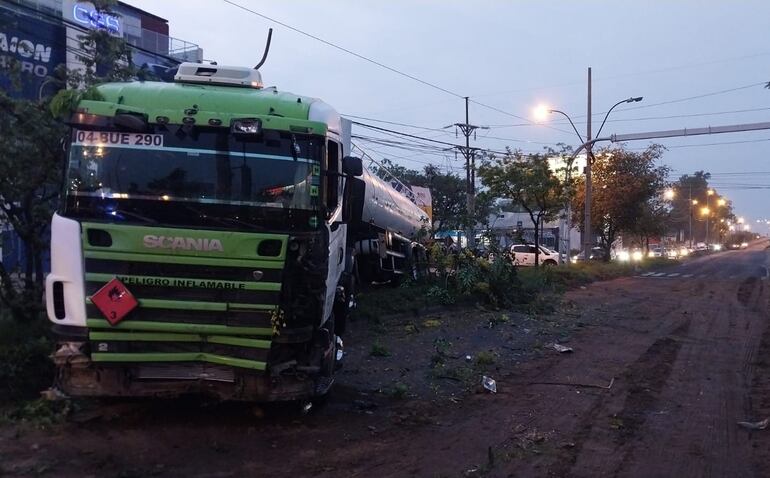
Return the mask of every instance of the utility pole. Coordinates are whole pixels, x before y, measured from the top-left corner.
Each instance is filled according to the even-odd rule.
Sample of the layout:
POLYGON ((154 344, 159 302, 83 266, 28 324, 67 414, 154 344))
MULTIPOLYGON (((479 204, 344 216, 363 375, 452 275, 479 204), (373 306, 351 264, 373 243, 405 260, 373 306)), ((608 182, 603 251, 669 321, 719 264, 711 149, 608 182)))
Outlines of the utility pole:
POLYGON ((469 97, 465 97, 465 123, 455 123, 455 126, 460 129, 465 138, 465 147, 459 146, 458 148, 465 159, 466 165, 466 209, 469 223, 466 228, 467 241, 467 246, 471 248, 475 247, 475 236, 473 220, 474 213, 475 193, 475 158, 476 148, 470 148, 470 136, 475 134, 475 130, 480 127, 469 124, 469 97))
POLYGON ((692 180, 688 178, 689 186, 689 213, 690 211, 689 218, 689 248, 692 249, 693 245, 692 231, 693 211, 692 188, 692 180))
POLYGON ((587 97, 587 111, 586 150, 585 185, 585 198, 584 219, 583 238, 584 260, 588 261, 590 257, 592 247, 591 216, 592 190, 591 177, 592 161, 592 146, 591 139, 592 133, 591 129, 592 111, 592 101, 591 68, 588 68, 587 97))

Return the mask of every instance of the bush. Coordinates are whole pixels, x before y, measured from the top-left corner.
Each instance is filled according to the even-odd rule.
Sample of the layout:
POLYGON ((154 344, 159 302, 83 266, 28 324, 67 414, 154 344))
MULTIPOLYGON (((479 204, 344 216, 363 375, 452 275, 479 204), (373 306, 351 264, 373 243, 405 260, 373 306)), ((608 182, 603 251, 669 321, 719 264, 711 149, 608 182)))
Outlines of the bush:
POLYGON ((0 401, 27 399, 38 396, 40 391, 50 387, 53 381, 54 373, 54 366, 49 357, 52 351, 52 344, 48 332, 47 321, 42 317, 30 322, 20 322, 10 317, 9 313, 5 310, 0 312, 0 401))

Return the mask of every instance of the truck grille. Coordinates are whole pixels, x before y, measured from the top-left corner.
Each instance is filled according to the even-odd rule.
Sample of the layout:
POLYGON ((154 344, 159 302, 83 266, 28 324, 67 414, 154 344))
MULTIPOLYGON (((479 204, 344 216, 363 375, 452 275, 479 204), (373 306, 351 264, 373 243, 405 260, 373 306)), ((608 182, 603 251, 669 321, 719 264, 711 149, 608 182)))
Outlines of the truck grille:
POLYGON ((83 245, 85 260, 86 302, 92 361, 164 367, 181 362, 205 363, 258 371, 266 369, 272 334, 271 315, 279 306, 286 247, 288 236, 270 234, 180 230, 106 224, 83 223, 83 245), (119 278, 139 301, 139 306, 115 326, 110 325, 90 301, 90 297, 114 277, 119 278), (185 236, 196 234, 219 237, 225 249, 219 252, 146 250, 142 245, 142 237, 150 230, 154 235, 185 236), (263 257, 258 256, 259 242, 281 240, 282 247, 279 256, 263 257), (90 245, 87 232, 94 230, 105 231, 112 239, 109 246, 90 245))

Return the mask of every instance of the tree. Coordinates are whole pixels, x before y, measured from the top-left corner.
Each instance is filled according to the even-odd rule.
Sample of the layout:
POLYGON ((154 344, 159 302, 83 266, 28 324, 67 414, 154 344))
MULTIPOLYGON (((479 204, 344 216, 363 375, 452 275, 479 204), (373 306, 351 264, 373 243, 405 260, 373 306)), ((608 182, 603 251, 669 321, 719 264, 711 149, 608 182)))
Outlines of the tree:
POLYGON ((536 254, 535 263, 539 266, 539 242, 541 223, 556 219, 564 204, 564 185, 554 173, 550 167, 548 154, 540 154, 525 156, 517 151, 500 158, 488 160, 482 164, 478 171, 478 175, 492 196, 510 199, 528 213, 534 225, 536 254))
POLYGON ((675 193, 671 212, 672 224, 679 231, 686 231, 686 233, 679 234, 682 238, 686 237, 690 240, 706 237, 706 224, 703 208, 708 206, 709 214, 708 226, 709 230, 708 234, 710 238, 720 237, 727 232, 727 221, 735 220, 731 202, 726 200, 724 204, 720 204, 720 198, 715 189, 709 186, 710 172, 698 171, 691 175, 684 174, 671 186, 675 193), (711 195, 707 194, 710 189, 714 193, 711 195), (689 230, 692 223, 692 232, 689 230))
MULTIPOLYGON (((622 148, 605 148, 595 153, 595 161, 592 168, 593 173, 592 182, 593 197, 591 205, 592 230, 600 237, 600 245, 604 251, 604 259, 609 260, 611 247, 621 233, 632 234, 639 233, 639 220, 647 214, 652 221, 653 200, 661 195, 666 184, 668 168, 656 164, 662 156, 664 149, 661 145, 652 145, 644 151, 640 152, 629 151, 622 148)), ((585 202, 585 183, 582 178, 578 180, 573 203, 573 223, 582 229, 582 214, 585 202)), ((644 227, 646 233, 649 229, 644 227)))
POLYGON ((662 197, 658 196, 652 198, 642 205, 641 210, 633 231, 640 239, 640 244, 642 244, 647 252, 649 252, 649 243, 651 237, 660 236, 664 235, 670 223, 670 211, 662 197))
MULTIPOLYGON (((62 142, 67 130, 60 118, 72 110, 82 96, 94 98, 96 94, 93 87, 100 82, 126 80, 133 76, 135 69, 131 62, 129 47, 122 38, 114 37, 102 30, 90 30, 79 37, 81 48, 78 57, 84 68, 80 70, 65 71, 62 65, 48 81, 59 86, 66 84, 79 89, 61 90, 54 97, 44 96, 33 99, 18 98, 14 91, 0 91, 0 166, 0 222, 10 224, 25 246, 26 257, 21 272, 21 284, 19 288, 13 272, 0 263, 0 303, 11 310, 14 317, 21 320, 31 320, 39 316, 42 309, 41 297, 43 290, 43 254, 49 247, 49 224, 60 192, 63 162, 62 142)), ((16 85, 25 80, 18 64, 12 61, 8 72, 16 85)), ((93 3, 101 14, 114 14, 108 9, 117 2, 113 0, 98 0, 93 3)))

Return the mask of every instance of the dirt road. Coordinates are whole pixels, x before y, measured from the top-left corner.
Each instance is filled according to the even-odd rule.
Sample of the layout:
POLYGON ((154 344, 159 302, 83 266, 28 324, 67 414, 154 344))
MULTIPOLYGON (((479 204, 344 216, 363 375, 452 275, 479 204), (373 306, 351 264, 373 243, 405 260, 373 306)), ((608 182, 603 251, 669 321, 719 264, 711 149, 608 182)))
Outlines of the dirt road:
MULTIPOLYGON (((546 350, 537 358, 499 363, 497 394, 438 395, 398 399, 361 390, 358 380, 342 380, 327 407, 304 418, 284 409, 255 410, 242 405, 206 406, 184 402, 145 404, 112 403, 97 419, 73 421, 42 432, 12 425, 0 429, 0 475, 101 476, 188 476, 211 477, 250 476, 392 477, 517 476, 724 476, 737 477, 770 476, 770 430, 750 431, 736 425, 740 421, 756 421, 770 417, 770 340, 767 242, 742 251, 732 251, 696 259, 663 271, 596 284, 566 294, 578 328, 570 337, 571 355, 546 350)), ((402 367, 419 367, 418 363, 404 363, 402 367)))

